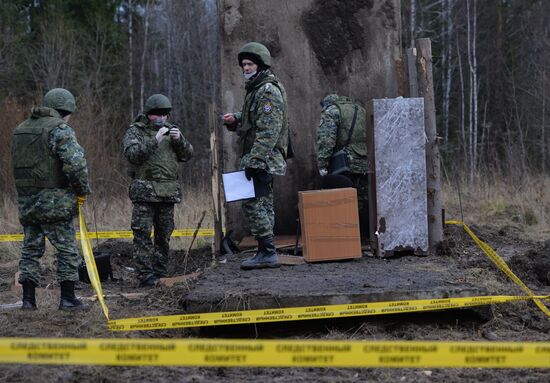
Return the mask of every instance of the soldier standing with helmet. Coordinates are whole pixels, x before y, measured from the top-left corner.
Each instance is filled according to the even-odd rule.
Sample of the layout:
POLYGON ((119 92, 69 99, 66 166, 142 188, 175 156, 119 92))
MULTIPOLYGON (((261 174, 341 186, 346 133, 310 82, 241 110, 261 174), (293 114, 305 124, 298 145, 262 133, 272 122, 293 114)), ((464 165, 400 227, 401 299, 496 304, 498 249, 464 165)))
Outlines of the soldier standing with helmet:
POLYGON ((22 309, 36 309, 35 288, 39 283, 40 275, 40 265, 39 260, 44 254, 46 236, 57 251, 57 271, 61 292, 59 309, 77 309, 86 307, 74 294, 75 283, 78 279, 78 267, 80 260, 76 246, 73 219, 77 213, 77 203, 84 203, 86 194, 90 194, 87 164, 82 147, 77 142, 74 130, 68 124, 69 118, 76 108, 75 97, 67 89, 55 88, 46 93, 41 107, 33 107, 30 118, 18 126, 14 132, 12 155, 15 183, 18 196, 19 216, 24 232, 24 240, 19 268, 19 282, 23 287, 22 309))
POLYGON ((223 116, 224 123, 229 131, 236 131, 238 136, 240 161, 240 169, 244 169, 246 177, 254 180, 255 198, 243 202, 243 210, 250 224, 251 231, 258 244, 258 251, 255 256, 243 262, 240 267, 246 270, 260 268, 279 267, 276 251, 273 241, 273 232, 275 216, 273 205, 273 175, 284 175, 286 171, 286 164, 289 136, 286 92, 281 82, 271 70, 271 56, 269 50, 262 44, 255 42, 244 44, 238 54, 238 64, 242 68, 245 81, 246 96, 241 112, 228 113, 223 116))
POLYGON ((162 94, 154 94, 146 100, 143 113, 138 116, 126 132, 123 141, 123 153, 130 163, 129 174, 132 179, 129 189, 129 196, 133 204, 131 224, 134 236, 133 251, 141 287, 152 287, 158 285, 160 277, 166 277, 170 238, 174 228, 174 204, 181 202, 182 195, 181 186, 178 180, 178 164, 191 158, 194 149, 177 126, 167 122, 172 106, 170 100, 162 94), (151 232, 154 226, 154 244, 151 239, 151 232))
POLYGON ((368 234, 368 200, 368 168, 366 122, 366 112, 364 108, 347 97, 329 93, 321 102, 322 111, 320 124, 317 133, 317 162, 320 175, 324 176, 333 174, 339 174, 348 178, 357 190, 361 234, 361 238, 366 239, 368 234), (333 155, 342 150, 347 166, 336 173, 331 169, 331 159, 333 155))

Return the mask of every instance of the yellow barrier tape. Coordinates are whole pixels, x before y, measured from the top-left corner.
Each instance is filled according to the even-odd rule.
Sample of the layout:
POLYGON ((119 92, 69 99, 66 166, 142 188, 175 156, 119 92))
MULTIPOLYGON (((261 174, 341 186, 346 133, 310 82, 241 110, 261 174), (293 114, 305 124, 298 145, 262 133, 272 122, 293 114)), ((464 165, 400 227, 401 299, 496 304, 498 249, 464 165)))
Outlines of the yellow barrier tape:
MULTIPOLYGON (((89 238, 108 239, 133 238, 133 231, 105 231, 103 232, 88 232, 89 238)), ((22 242, 24 239, 24 234, 7 234, 5 235, 0 235, 0 242, 22 242)), ((185 229, 177 229, 172 232, 172 237, 184 237, 193 236, 195 229, 187 228, 185 229)), ((215 235, 215 229, 205 228, 203 229, 199 229, 197 236, 207 237, 211 237, 215 235)), ((76 236, 77 240, 80 240, 80 233, 77 233, 76 236)))
POLYGON ((109 320, 108 309, 104 301, 104 297, 93 253, 89 238, 86 230, 86 226, 81 204, 79 204, 79 216, 80 236, 80 240, 84 258, 89 278, 92 286, 95 291, 106 318, 109 320))
MULTIPOLYGON (((305 320, 379 315, 452 309, 532 299, 532 297, 520 296, 478 296, 469 297, 379 302, 320 306, 297 307, 206 313, 143 317, 112 320, 108 322, 109 329, 113 331, 127 331, 150 330, 209 326, 245 324, 305 320)), ((550 296, 540 296, 539 299, 550 299, 550 296)))
POLYGON ((159 339, 83 339, 69 338, 65 339, 47 338, 1 338, 0 343, 0 363, 67 365, 155 366, 209 366, 260 367, 412 367, 511 368, 548 368, 550 364, 550 342, 451 342, 429 341, 391 341, 275 340, 159 339))
POLYGON ((474 241, 499 269, 503 272, 518 286, 526 293, 530 296, 533 301, 546 316, 550 317, 550 311, 538 297, 536 297, 532 290, 521 281, 513 272, 502 258, 488 245, 476 236, 464 222, 460 221, 451 220, 444 223, 451 225, 461 225, 474 241))

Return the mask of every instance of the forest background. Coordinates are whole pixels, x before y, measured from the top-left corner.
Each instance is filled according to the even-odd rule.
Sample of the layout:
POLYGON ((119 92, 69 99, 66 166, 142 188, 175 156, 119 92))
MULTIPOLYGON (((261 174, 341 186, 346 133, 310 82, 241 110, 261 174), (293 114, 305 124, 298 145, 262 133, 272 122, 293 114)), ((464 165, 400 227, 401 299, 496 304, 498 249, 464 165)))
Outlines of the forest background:
MULTIPOLYGON (((183 128, 183 132, 195 147, 195 157, 180 170, 186 196, 176 218, 178 227, 192 227, 211 203, 208 106, 217 104, 220 92, 219 57, 218 5, 216 0, 0 0, 0 208, 0 233, 20 232, 10 158, 12 130, 26 118, 32 105, 40 102, 44 93, 54 87, 65 87, 76 95, 78 108, 70 122, 88 156, 93 193, 86 207, 88 216, 94 215, 99 230, 128 229, 131 208, 127 196, 128 179, 120 145, 123 134, 150 94, 165 93, 174 104, 171 119, 183 128)), ((548 106, 550 59, 550 2, 542 0, 402 0, 402 40, 404 49, 414 46, 415 38, 426 37, 432 38, 438 133, 442 138, 442 177, 444 184, 444 207, 454 213, 468 211, 475 220, 501 216, 510 217, 513 224, 533 226, 543 233, 550 222, 549 168, 550 157, 547 153, 550 142, 548 106)))

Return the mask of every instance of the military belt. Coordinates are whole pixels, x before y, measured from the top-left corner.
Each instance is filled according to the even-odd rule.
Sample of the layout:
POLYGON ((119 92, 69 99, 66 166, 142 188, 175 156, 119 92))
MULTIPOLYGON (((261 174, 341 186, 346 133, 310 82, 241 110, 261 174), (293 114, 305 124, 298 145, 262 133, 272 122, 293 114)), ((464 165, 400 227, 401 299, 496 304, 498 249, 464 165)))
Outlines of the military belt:
POLYGON ((30 187, 39 188, 63 188, 67 186, 67 183, 58 181, 48 180, 21 179, 16 179, 15 183, 17 188, 32 188, 30 187))

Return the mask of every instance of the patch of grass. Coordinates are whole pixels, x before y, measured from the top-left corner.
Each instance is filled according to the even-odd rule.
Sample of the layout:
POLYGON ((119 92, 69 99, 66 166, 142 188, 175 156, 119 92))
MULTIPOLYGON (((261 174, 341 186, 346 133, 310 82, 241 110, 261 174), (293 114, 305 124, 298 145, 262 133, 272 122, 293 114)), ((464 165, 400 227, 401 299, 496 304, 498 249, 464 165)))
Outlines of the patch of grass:
POLYGON ((446 212, 446 219, 461 219, 461 206, 466 224, 490 225, 494 226, 514 224, 520 226, 529 238, 539 240, 548 238, 550 222, 550 192, 550 176, 542 175, 536 176, 526 176, 522 182, 515 179, 488 177, 478 177, 472 182, 468 182, 465 176, 459 176, 460 182, 443 180, 442 185, 442 205, 446 212), (461 205, 459 201, 459 183, 460 189, 461 205))

